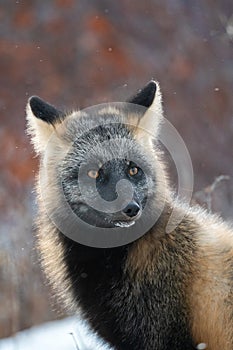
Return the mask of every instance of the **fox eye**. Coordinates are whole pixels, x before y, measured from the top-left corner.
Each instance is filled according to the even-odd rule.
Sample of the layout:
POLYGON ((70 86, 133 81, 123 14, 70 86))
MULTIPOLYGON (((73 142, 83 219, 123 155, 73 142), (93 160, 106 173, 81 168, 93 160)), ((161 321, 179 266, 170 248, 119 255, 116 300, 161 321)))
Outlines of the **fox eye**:
POLYGON ((99 175, 99 172, 96 170, 89 170, 87 174, 88 174, 89 177, 93 179, 97 179, 99 175))
POLYGON ((138 167, 134 166, 130 168, 129 171, 129 175, 132 176, 136 175, 138 172, 138 167))

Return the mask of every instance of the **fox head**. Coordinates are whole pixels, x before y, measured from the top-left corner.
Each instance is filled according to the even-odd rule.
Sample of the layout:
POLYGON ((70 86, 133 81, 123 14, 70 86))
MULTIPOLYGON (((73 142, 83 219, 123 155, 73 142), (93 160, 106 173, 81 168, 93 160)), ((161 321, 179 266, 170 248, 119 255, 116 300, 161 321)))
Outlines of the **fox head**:
POLYGON ((56 196, 55 183, 59 183, 66 202, 72 210, 79 218, 93 227, 111 228, 118 227, 126 229, 133 226, 141 218, 146 205, 150 200, 149 211, 158 209, 161 203, 165 201, 166 193, 166 182, 165 173, 160 158, 159 148, 157 143, 162 117, 162 108, 159 84, 152 80, 141 90, 125 103, 115 103, 103 104, 70 113, 65 113, 37 97, 33 96, 28 100, 27 113, 28 130, 35 150, 41 159, 41 163, 46 170, 46 184, 40 183, 48 199, 51 210, 55 210, 56 206, 61 205, 56 196))

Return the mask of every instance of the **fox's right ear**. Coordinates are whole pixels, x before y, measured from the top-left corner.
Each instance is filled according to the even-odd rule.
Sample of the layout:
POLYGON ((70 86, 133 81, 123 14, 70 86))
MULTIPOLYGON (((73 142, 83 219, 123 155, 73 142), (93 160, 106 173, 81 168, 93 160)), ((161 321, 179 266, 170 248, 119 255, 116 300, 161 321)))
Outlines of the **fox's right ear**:
POLYGON ((31 137, 31 140, 34 146, 36 153, 39 154, 43 152, 51 135, 55 130, 57 125, 60 124, 65 117, 65 113, 58 110, 53 106, 36 96, 32 96, 29 100, 26 108, 27 128, 28 133, 31 137))
POLYGON ((159 84, 157 81, 152 80, 146 84, 143 89, 139 90, 137 94, 129 99, 128 102, 136 104, 145 108, 143 115, 139 118, 138 129, 138 134, 141 140, 144 140, 147 145, 148 142, 153 145, 153 139, 156 139, 159 133, 161 124, 163 117, 162 101, 160 89, 159 84))
POLYGON ((136 95, 132 96, 127 102, 128 102, 140 105, 146 108, 151 108, 155 105, 161 103, 161 99, 159 87, 159 83, 151 79, 144 87, 138 91, 136 95))

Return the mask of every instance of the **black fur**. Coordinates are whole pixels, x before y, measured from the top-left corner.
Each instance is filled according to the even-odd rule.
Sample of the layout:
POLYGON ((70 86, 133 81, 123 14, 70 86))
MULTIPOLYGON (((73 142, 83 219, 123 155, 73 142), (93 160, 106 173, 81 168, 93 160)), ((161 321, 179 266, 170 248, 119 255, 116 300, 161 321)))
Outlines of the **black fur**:
POLYGON ((165 245, 164 250, 158 258, 164 262, 163 267, 156 270, 151 280, 145 280, 139 285, 123 272, 126 257, 131 245, 110 249, 102 249, 86 247, 72 241, 61 235, 65 250, 65 259, 76 300, 82 307, 84 314, 89 321, 94 330, 118 350, 190 350, 194 348, 187 320, 188 314, 185 303, 185 297, 182 293, 184 283, 182 274, 176 275, 176 271, 189 272, 189 266, 190 247, 193 243, 187 238, 187 246, 182 252, 187 262, 187 266, 183 266, 177 257, 181 254, 179 245, 184 238, 177 237, 177 247, 170 247, 165 245))
POLYGON ((49 124, 53 124, 64 117, 64 113, 56 109, 55 107, 39 98, 38 96, 33 96, 29 99, 29 103, 32 111, 36 118, 40 119, 44 121, 49 124))

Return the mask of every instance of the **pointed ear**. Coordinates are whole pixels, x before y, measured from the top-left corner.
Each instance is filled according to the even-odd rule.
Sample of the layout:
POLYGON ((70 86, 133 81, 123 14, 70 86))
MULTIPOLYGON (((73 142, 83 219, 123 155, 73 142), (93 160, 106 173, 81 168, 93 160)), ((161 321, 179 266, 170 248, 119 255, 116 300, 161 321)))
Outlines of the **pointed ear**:
POLYGON ((146 86, 139 90, 137 94, 131 97, 128 101, 128 102, 140 105, 147 108, 151 106, 153 102, 157 89, 157 85, 155 81, 153 80, 152 80, 146 84, 146 86))
MULTIPOLYGON (((159 83, 153 80, 152 79, 149 83, 134 96, 129 99, 128 102, 136 104, 146 108, 145 112, 142 116, 139 121, 138 127, 145 130, 149 132, 149 137, 151 134, 151 138, 155 138, 160 130, 160 124, 162 120, 163 116, 162 104, 159 83)), ((139 133, 140 135, 140 130, 139 133)))
POLYGON ((26 109, 27 127, 27 131, 30 136, 36 152, 38 154, 42 153, 45 148, 50 137, 56 128, 56 125, 60 124, 64 118, 65 114, 43 100, 36 96, 32 96, 28 101, 26 109))

